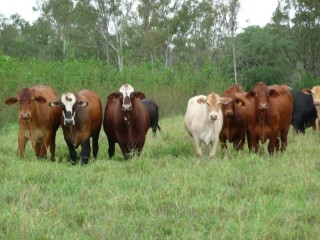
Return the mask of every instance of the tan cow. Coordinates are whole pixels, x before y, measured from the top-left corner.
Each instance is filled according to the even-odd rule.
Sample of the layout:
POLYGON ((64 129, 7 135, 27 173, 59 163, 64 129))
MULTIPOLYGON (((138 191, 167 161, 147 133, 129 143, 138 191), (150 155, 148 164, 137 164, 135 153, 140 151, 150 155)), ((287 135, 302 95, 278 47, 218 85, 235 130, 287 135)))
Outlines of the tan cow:
POLYGON ((18 121, 19 125, 18 136, 18 146, 19 154, 22 158, 25 153, 25 149, 26 143, 30 140, 37 156, 40 157, 47 157, 47 147, 50 147, 51 157, 53 160, 55 153, 55 142, 56 132, 60 125, 61 112, 61 108, 53 109, 49 107, 48 102, 57 100, 57 96, 55 90, 48 86, 39 85, 29 88, 24 88, 19 91, 16 97, 11 97, 6 100, 4 104, 11 105, 18 103, 19 107, 18 121))
POLYGON ((320 116, 320 86, 315 86, 311 89, 306 88, 302 90, 305 94, 312 95, 313 99, 313 102, 315 106, 317 111, 317 115, 318 117, 315 122, 314 127, 315 129, 319 131, 320 129, 320 120, 319 122, 320 116))
POLYGON ((223 117, 222 113, 221 108, 222 101, 226 100, 213 92, 207 96, 203 95, 196 96, 189 99, 186 113, 184 119, 185 126, 187 131, 193 139, 197 156, 201 158, 202 154, 200 143, 204 143, 206 145, 211 145, 211 149, 209 155, 210 157, 214 157, 216 150, 217 145, 219 141, 219 135, 222 128, 223 122, 223 117))

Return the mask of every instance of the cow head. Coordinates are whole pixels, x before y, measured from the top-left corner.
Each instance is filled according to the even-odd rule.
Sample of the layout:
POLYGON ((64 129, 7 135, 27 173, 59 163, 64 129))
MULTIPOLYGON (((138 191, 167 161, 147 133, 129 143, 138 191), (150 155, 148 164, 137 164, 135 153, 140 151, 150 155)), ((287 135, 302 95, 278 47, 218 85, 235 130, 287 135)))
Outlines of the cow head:
POLYGON ((32 117, 32 113, 35 111, 37 102, 39 105, 48 101, 35 90, 28 88, 24 88, 18 92, 17 97, 11 97, 5 100, 5 104, 9 105, 9 106, 19 102, 19 119, 24 120, 30 120, 32 117))
POLYGON ((226 99, 222 97, 221 97, 213 92, 212 92, 205 98, 199 98, 197 101, 197 103, 202 104, 206 104, 207 109, 209 114, 209 120, 214 121, 218 119, 219 115, 220 108, 222 103, 225 102, 226 99))
POLYGON ((308 95, 312 95, 315 107, 320 106, 320 86, 315 86, 311 89, 306 88, 302 90, 304 91, 303 92, 308 95))
POLYGON ((64 120, 64 125, 75 125, 75 116, 77 108, 78 107, 82 108, 87 106, 88 104, 89 103, 85 101, 81 101, 76 98, 75 94, 71 93, 64 93, 66 94, 62 94, 61 98, 59 101, 51 102, 50 101, 49 106, 54 107, 61 107, 62 109, 63 116, 64 120))
POLYGON ((121 93, 120 97, 122 101, 122 110, 125 111, 130 111, 132 109, 131 100, 131 93, 135 92, 134 91, 134 88, 129 84, 125 84, 120 87, 119 92, 121 93))
POLYGON ((223 114, 227 117, 231 117, 234 116, 235 108, 235 102, 232 98, 228 97, 225 97, 221 99, 222 107, 223 114))
POLYGON ((246 94, 246 98, 249 99, 254 99, 256 107, 259 111, 265 111, 269 109, 269 97, 274 98, 279 96, 279 92, 274 89, 269 89, 264 83, 260 82, 261 83, 257 83, 256 87, 251 91, 246 94))

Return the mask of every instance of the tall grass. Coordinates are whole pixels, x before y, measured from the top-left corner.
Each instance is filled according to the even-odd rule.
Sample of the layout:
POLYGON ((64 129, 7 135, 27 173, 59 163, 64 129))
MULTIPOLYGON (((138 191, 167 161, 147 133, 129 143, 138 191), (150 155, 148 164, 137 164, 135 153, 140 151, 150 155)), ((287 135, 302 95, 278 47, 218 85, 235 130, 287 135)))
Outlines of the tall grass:
POLYGON ((7 122, 15 121, 17 109, 4 106, 4 100, 8 97, 15 96, 20 89, 24 87, 28 87, 38 84, 45 84, 54 87, 60 95, 65 92, 74 92, 86 88, 95 91, 100 97, 103 104, 105 106, 107 96, 111 93, 118 90, 121 85, 125 83, 131 83, 136 90, 144 92, 148 98, 156 100, 160 108, 160 116, 168 116, 176 114, 182 114, 185 110, 186 103, 189 98, 197 94, 207 94, 214 90, 219 93, 230 84, 215 66, 210 66, 199 72, 195 72, 186 65, 185 68, 173 69, 164 68, 161 64, 157 65, 146 65, 127 67, 120 73, 115 67, 107 66, 103 62, 89 61, 80 62, 76 61, 54 62, 49 62, 41 60, 35 60, 21 61, 7 57, 0 56, 0 81, 2 88, 0 91, 0 99, 2 99, 0 107, 3 116, 0 120, 0 126, 7 122))
POLYGON ((60 129, 57 136, 57 161, 53 162, 48 159, 36 159, 29 143, 25 159, 17 158, 17 124, 6 124, 0 131, 0 239, 7 239, 318 239, 320 234, 320 186, 319 133, 308 130, 306 134, 295 136, 290 132, 288 150, 270 157, 266 150, 260 155, 249 153, 247 149, 238 153, 230 148, 224 156, 219 148, 215 159, 204 158, 200 159, 196 158, 192 141, 184 128, 182 114, 160 119, 162 130, 155 138, 149 131, 142 155, 129 161, 124 161, 118 146, 113 160, 107 158, 107 142, 105 134, 101 131, 99 155, 96 161, 91 160, 86 167, 70 165, 67 149, 60 129))

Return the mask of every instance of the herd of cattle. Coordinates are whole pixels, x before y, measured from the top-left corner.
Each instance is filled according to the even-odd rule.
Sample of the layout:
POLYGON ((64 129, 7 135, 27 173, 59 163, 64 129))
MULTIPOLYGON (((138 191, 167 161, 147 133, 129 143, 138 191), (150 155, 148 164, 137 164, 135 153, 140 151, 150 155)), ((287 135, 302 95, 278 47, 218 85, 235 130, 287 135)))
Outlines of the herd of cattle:
MULTIPOLYGON (((148 129, 152 128, 154 135, 159 128, 158 120, 158 104, 153 100, 146 98, 144 94, 135 90, 131 85, 125 84, 120 87, 119 91, 109 94, 103 115, 100 97, 91 90, 84 90, 74 93, 64 93, 59 100, 55 91, 52 87, 41 85, 21 89, 15 97, 10 97, 4 103, 8 105, 19 104, 18 121, 19 125, 18 136, 18 146, 19 156, 24 156, 26 144, 30 139, 37 157, 46 157, 49 147, 52 160, 55 155, 55 144, 56 132, 61 125, 65 141, 68 147, 72 164, 76 164, 78 157, 75 149, 81 145, 80 159, 82 164, 87 164, 91 153, 91 144, 93 157, 96 158, 99 150, 99 136, 102 125, 109 143, 108 154, 111 159, 115 152, 115 143, 118 143, 125 159, 129 159, 134 154, 140 154, 144 145, 148 129)), ((315 87, 301 91, 292 91, 285 85, 277 85, 267 86, 263 83, 259 83, 250 92, 244 92, 240 86, 234 85, 220 95, 213 92, 207 96, 203 95, 196 96, 189 99, 184 121, 187 132, 191 135, 194 141, 197 156, 202 156, 200 144, 211 145, 210 156, 214 157, 218 142, 220 142, 222 150, 227 150, 227 140, 238 150, 243 149, 246 140, 250 150, 258 152, 261 144, 269 140, 268 150, 271 155, 276 151, 286 149, 288 132, 291 124, 297 133, 304 133, 307 127, 316 126, 320 117, 320 86, 315 87)))

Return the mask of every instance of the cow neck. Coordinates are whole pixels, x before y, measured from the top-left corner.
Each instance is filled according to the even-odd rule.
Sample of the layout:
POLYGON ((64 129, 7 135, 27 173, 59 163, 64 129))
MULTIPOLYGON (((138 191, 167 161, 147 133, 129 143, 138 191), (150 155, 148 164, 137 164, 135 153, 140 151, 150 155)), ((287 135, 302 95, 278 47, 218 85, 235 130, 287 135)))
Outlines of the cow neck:
POLYGON ((258 120, 259 126, 260 138, 262 142, 265 142, 266 139, 265 132, 263 129, 264 125, 265 127, 266 122, 266 118, 267 112, 265 111, 260 111, 259 109, 259 113, 258 120))
POLYGON ((74 145, 76 147, 78 143, 78 139, 76 125, 71 125, 69 126, 65 126, 70 129, 69 130, 71 134, 72 145, 74 145))

